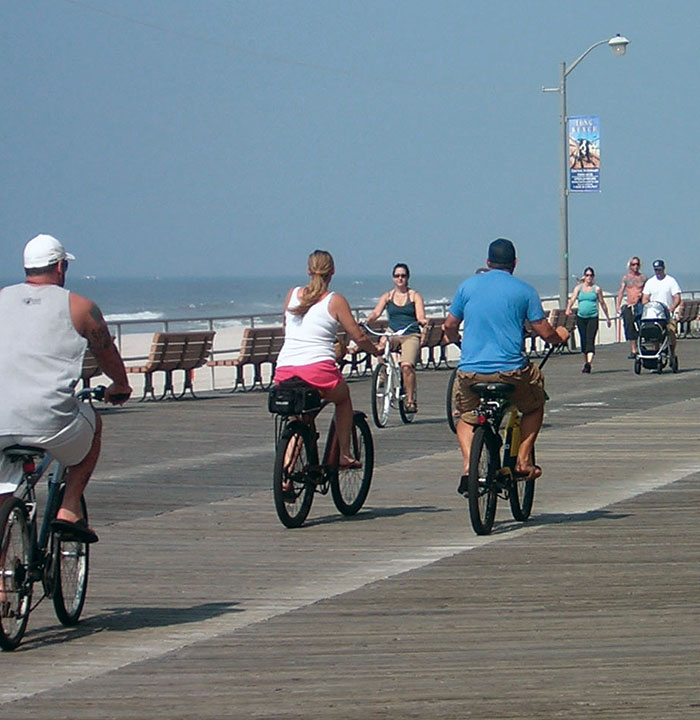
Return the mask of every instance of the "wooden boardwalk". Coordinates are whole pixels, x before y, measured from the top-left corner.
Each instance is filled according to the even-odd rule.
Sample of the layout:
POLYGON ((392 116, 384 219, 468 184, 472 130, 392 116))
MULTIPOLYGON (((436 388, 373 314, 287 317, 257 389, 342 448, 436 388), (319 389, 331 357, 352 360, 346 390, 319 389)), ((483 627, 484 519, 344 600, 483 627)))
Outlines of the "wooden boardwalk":
MULTIPOLYGON (((271 498, 272 428, 263 393, 210 395, 199 401, 144 403, 106 411, 103 457, 88 491, 92 522, 102 539, 93 549, 89 594, 82 623, 74 630, 60 627, 46 601, 33 613, 25 640, 16 652, 0 654, 0 716, 10 719, 259 718, 700 718, 700 442, 700 341, 680 341, 681 374, 635 376, 624 345, 600 348, 592 376, 582 375, 580 355, 555 356, 546 368, 550 401, 537 453, 546 473, 538 484, 532 521, 514 523, 502 503, 493 536, 478 539, 469 526, 465 501, 455 493, 461 458, 444 419, 445 370, 419 373, 419 414, 413 426, 401 426, 397 414, 385 430, 373 429, 377 453, 374 482, 366 508, 354 520, 339 517, 329 497, 317 497, 305 527, 286 531, 276 518, 271 498)), ((369 383, 364 379, 351 384, 356 406, 368 409, 369 383)))

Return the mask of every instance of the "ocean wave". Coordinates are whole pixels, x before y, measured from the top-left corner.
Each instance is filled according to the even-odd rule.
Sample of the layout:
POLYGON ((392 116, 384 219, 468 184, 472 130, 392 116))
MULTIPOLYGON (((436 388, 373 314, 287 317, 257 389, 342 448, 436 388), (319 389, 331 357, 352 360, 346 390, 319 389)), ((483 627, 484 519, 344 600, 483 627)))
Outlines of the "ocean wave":
POLYGON ((443 296, 442 298, 426 300, 425 303, 427 305, 437 305, 444 304, 451 305, 452 299, 443 296))
POLYGON ((107 314, 104 319, 107 322, 142 321, 152 321, 164 319, 165 315, 163 313, 150 311, 139 311, 141 312, 127 313, 121 313, 107 314))

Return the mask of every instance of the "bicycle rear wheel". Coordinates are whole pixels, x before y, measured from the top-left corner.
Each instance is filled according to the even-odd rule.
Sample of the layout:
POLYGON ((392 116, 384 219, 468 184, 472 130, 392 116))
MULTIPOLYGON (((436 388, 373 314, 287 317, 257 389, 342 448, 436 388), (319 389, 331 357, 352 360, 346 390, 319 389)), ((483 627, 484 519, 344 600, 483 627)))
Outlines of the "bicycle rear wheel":
MULTIPOLYGON (((66 626, 72 626, 78 623, 85 601, 87 589, 89 566, 89 544, 70 540, 63 540, 59 533, 52 533, 51 542, 52 573, 53 587, 52 599, 56 616, 61 623, 66 626)), ((86 501, 81 496, 81 505, 83 517, 87 523, 88 519, 86 501)), ((61 488, 57 507, 60 507, 65 488, 61 488)))
POLYGON ((308 475, 310 466, 318 466, 317 450, 308 427, 303 422, 293 421, 284 429, 277 447, 273 476, 273 494, 275 506, 279 519, 285 527, 294 528, 301 526, 308 515, 313 499, 315 488, 308 475))
POLYGON ((450 429, 453 433, 457 433, 457 423, 460 418, 454 414, 457 412, 455 403, 454 390, 457 374, 457 369, 454 369, 451 373, 447 386, 446 395, 446 415, 450 429))
POLYGON ((26 508, 23 502, 16 498, 9 498, 0 507, 0 647, 5 650, 14 650, 19 644, 25 631, 29 616, 31 601, 31 583, 27 581, 28 577, 31 550, 30 527, 26 508))
POLYGON ((498 449, 497 445, 493 439, 486 431, 484 427, 476 427, 474 433, 471 445, 468 479, 468 498, 470 519, 474 531, 480 535, 490 534, 494 523, 497 501, 497 491, 495 485, 495 476, 499 466, 498 449))
POLYGON ((390 379, 389 371, 386 363, 380 363, 375 368, 372 375, 371 405, 373 418, 377 427, 382 428, 386 426, 388 421, 391 405, 391 396, 392 390, 390 379))
POLYGON ((359 413, 354 413, 351 441, 351 451, 354 458, 362 462, 362 468, 338 468, 338 472, 333 475, 330 485, 332 497, 337 509, 344 515, 349 516, 356 514, 362 507, 367 497, 370 487, 373 473, 374 455, 373 441, 370 428, 364 416, 359 413))

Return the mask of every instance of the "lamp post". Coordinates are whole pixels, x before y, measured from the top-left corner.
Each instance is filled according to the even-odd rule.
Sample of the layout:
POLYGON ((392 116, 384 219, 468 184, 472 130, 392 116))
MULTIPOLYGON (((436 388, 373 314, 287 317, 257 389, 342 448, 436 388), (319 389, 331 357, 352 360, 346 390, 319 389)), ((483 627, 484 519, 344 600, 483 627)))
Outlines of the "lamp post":
POLYGON ((591 51, 599 46, 607 43, 611 49, 614 55, 624 55, 629 41, 624 37, 618 34, 610 39, 604 39, 593 44, 572 63, 568 67, 564 61, 560 66, 560 79, 558 88, 542 88, 543 92, 558 92, 560 97, 560 128, 561 132, 559 193, 560 197, 559 248, 559 303, 561 308, 565 308, 569 294, 568 223, 568 202, 569 144, 567 123, 566 80, 568 76, 591 51))

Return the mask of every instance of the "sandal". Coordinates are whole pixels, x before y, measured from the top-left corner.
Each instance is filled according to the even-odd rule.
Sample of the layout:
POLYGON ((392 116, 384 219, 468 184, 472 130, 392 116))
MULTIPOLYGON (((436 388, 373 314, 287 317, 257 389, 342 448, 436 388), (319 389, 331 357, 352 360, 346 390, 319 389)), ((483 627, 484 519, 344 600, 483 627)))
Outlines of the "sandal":
POLYGON ((541 466, 535 464, 526 470, 522 471, 515 471, 514 476, 516 480, 524 480, 528 481, 538 479, 542 474, 542 470, 541 466))
POLYGON ((297 497, 295 493, 293 484, 290 480, 282 483, 282 497, 285 503, 292 504, 296 502, 297 497))
POLYGON ((363 466, 361 461, 356 459, 348 459, 348 461, 339 463, 339 470, 356 469, 361 469, 363 466))
POLYGON ((405 412, 413 414, 417 413, 417 404, 416 402, 410 403, 405 401, 404 406, 405 412))

